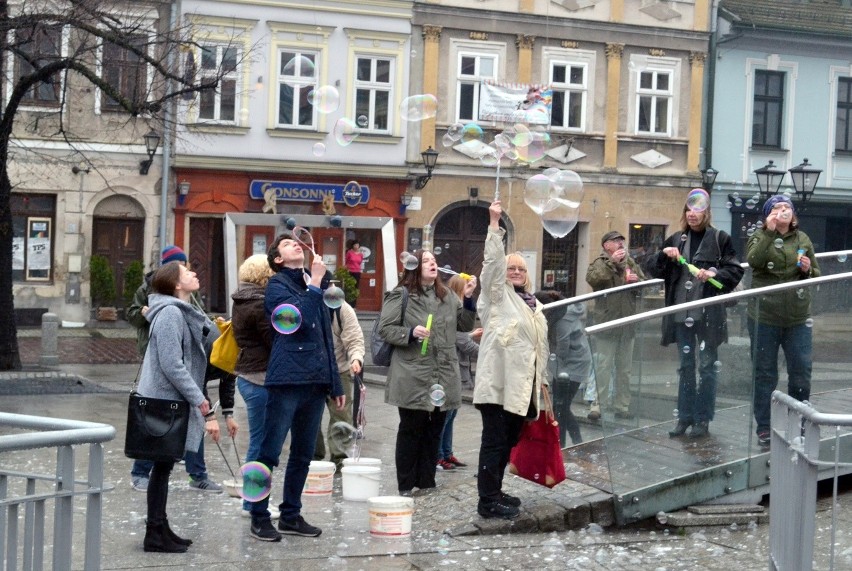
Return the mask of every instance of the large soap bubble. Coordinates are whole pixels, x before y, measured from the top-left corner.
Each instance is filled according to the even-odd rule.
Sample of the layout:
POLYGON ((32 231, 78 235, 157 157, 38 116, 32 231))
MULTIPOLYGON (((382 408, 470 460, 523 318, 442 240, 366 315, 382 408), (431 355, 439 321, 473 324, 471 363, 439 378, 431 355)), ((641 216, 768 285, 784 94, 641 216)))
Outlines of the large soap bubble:
POLYGON ((551 197, 552 181, 546 176, 542 174, 537 174, 528 179, 525 186, 524 195, 524 201, 536 214, 541 215, 547 202, 551 197))
POLYGON ((465 126, 462 122, 457 122, 450 125, 447 129, 447 134, 452 141, 459 141, 462 137, 465 126))
POLYGON ((239 472, 243 479, 243 484, 239 492, 240 496, 245 500, 251 502, 257 502, 267 497, 270 493, 272 485, 272 474, 270 469, 265 465, 259 462, 254 461, 247 463, 240 467, 239 472))
POLYGON ((300 328, 302 321, 302 316, 299 309, 293 305, 284 303, 278 306, 272 311, 271 320, 273 328, 279 333, 287 335, 294 333, 300 328))
POLYGON ((571 170, 560 170, 551 178, 553 181, 553 193, 554 197, 563 199, 575 208, 579 207, 582 201, 584 194, 583 183, 581 177, 575 172, 571 170))
POLYGON ((406 121, 414 122, 435 117, 437 110, 437 99, 434 95, 428 94, 420 94, 407 97, 402 101, 399 108, 401 118, 406 121))
POLYGON ((705 190, 698 188, 691 190, 687 197, 686 204, 687 208, 695 212, 704 212, 710 205, 709 195, 705 190))
POLYGON ((323 293, 323 300, 326 306, 332 309, 340 308, 343 304, 345 297, 344 290, 337 286, 336 284, 332 283, 323 293))
POLYGON ((325 114, 331 113, 335 111, 339 108, 340 100, 340 96, 338 91, 334 86, 323 86, 311 91, 308 96, 308 101, 316 108, 318 112, 325 114))
POLYGON ((552 198, 547 201, 541 214, 542 224, 545 230, 555 238, 561 238, 566 236, 576 227, 579 217, 579 208, 572 203, 564 199, 558 198, 552 198))
POLYGON ((483 130, 478 124, 470 122, 464 125, 462 132, 461 139, 462 143, 472 143, 483 140, 483 130))
POLYGON ((301 55, 300 55, 291 59, 284 64, 281 70, 281 74, 284 78, 284 82, 287 83, 287 78, 297 78, 295 77, 307 78, 314 77, 316 73, 315 70, 315 64, 311 59, 301 55))
POLYGON ((360 132, 356 124, 351 119, 343 117, 339 119, 335 124, 333 131, 335 140, 340 146, 347 146, 357 138, 360 132))

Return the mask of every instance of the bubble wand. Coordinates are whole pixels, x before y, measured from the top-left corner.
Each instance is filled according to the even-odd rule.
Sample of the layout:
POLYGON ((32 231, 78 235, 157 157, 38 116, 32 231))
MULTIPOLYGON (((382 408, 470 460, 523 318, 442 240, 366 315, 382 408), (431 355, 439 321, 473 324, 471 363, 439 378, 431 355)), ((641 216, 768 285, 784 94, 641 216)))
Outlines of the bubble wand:
MULTIPOLYGON (((678 256, 678 262, 686 266, 690 274, 694 276, 698 274, 699 270, 696 266, 687 262, 683 256, 678 256)), ((717 280, 713 278, 708 278, 706 281, 718 289, 723 289, 723 284, 717 280)))
POLYGON ((449 268, 439 267, 438 270, 444 273, 453 275, 457 275, 466 281, 468 281, 475 276, 465 273, 461 273, 457 272, 449 268))
MULTIPOLYGON (((423 340, 421 350, 421 356, 425 356, 427 352, 429 337, 425 337, 423 340)), ((431 331, 431 327, 433 316, 433 314, 428 314, 426 326, 427 331, 431 331)))

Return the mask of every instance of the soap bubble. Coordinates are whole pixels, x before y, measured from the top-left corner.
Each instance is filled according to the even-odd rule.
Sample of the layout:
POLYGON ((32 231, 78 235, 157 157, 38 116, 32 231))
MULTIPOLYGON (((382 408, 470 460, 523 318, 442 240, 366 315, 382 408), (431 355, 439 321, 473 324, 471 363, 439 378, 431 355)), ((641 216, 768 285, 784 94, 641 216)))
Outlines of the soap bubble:
POLYGON ((281 74, 284 78, 285 84, 287 81, 287 76, 294 77, 315 77, 315 65, 313 61, 305 56, 300 55, 288 61, 281 69, 281 74))
POLYGON ((566 236, 577 226, 579 214, 579 209, 570 202, 560 198, 551 198, 545 204, 541 214, 542 224, 544 228, 549 234, 555 238, 561 238, 566 236))
POLYGON ((770 261, 771 262, 767 262, 767 265, 766 265, 768 269, 773 269, 774 267, 774 263, 770 261))
POLYGON ((483 129, 477 124, 472 122, 464 125, 462 131, 460 139, 461 139, 463 143, 470 144, 483 139, 483 129))
POLYGON ((685 242, 687 240, 687 236, 686 234, 682 234, 680 238, 682 242, 685 242))
POLYGON ((812 328, 814 324, 814 323, 813 319, 809 318, 805 321, 805 326, 809 328, 812 328))
POLYGON ((369 123, 369 121, 368 117, 364 115, 360 115, 359 117, 358 115, 356 122, 359 128, 367 128, 369 123))
POLYGON ((351 119, 343 117, 343 118, 338 119, 334 126, 333 130, 335 141, 341 146, 347 146, 357 138, 360 133, 358 128, 351 119))
POLYGON ((773 243, 774 243, 775 248, 779 249, 783 248, 783 240, 780 238, 776 238, 773 243))
POLYGON ((522 147, 516 146, 515 151, 517 152, 519 160, 532 164, 542 159, 546 156, 546 152, 550 147, 551 138, 549 134, 536 132, 528 145, 522 147))
POLYGON ((536 214, 541 215, 550 197, 553 182, 546 176, 542 174, 536 174, 528 179, 525 185, 524 196, 524 201, 536 214))
POLYGON ((323 156, 326 151, 326 146, 323 142, 318 142, 313 145, 312 151, 314 156, 319 157, 323 156))
POLYGON ((330 449, 345 450, 349 449, 356 443, 358 431, 353 425, 343 421, 334 422, 329 428, 328 435, 330 449))
POLYGON ((693 287, 693 282, 688 280, 684 284, 685 289, 688 291, 692 289, 693 287))
POLYGON ((578 174, 571 170, 558 170, 556 174, 550 177, 553 182, 552 194, 556 197, 562 198, 567 201, 577 209, 580 205, 584 195, 583 184, 582 180, 578 174))
POLYGON ((436 407, 440 407, 444 405, 446 401, 446 395, 442 385, 436 383, 431 386, 429 390, 429 396, 431 404, 436 407))
POLYGON ((435 246, 433 250, 433 254, 437 256, 438 255, 440 255, 443 251, 443 249, 439 246, 435 246))
POLYGON ((442 137, 441 142, 444 147, 452 147, 455 142, 453 138, 448 134, 450 133, 445 133, 442 137))
POLYGON ((414 270, 418 267, 419 263, 417 257, 412 254, 408 252, 403 252, 400 256, 400 260, 405 270, 414 270))
POLYGON ((288 230, 292 230, 297 226, 296 221, 293 217, 288 217, 285 221, 285 225, 288 230))
POLYGON ((264 499, 270 494, 272 485, 272 472, 267 466, 259 462, 248 462, 240 467, 239 472, 243 479, 243 484, 239 491, 239 495, 245 500, 251 502, 257 502, 264 499))
POLYGON ((456 122, 451 125, 447 128, 447 134, 453 141, 457 141, 461 139, 465 128, 464 124, 460 122, 456 122))
POLYGON ((438 102, 436 96, 429 94, 420 94, 407 97, 402 101, 399 107, 400 115, 403 120, 413 122, 431 118, 436 116, 438 102))
POLYGON ((716 373, 720 372, 722 368, 722 364, 720 360, 719 362, 718 360, 713 363, 713 368, 716 373))
POLYGON ((514 135, 511 139, 512 144, 518 147, 524 147, 530 144, 533 140, 533 135, 527 126, 521 123, 514 124, 514 135))
POLYGON ((684 325, 689 328, 693 326, 694 324, 694 319, 690 317, 687 317, 684 322, 684 325))
POLYGON ((329 221, 332 227, 339 228, 342 226, 342 217, 338 215, 334 215, 330 217, 329 221))
POLYGON ((339 108, 340 100, 340 96, 338 91, 334 86, 323 86, 311 91, 308 95, 308 100, 316 108, 319 113, 327 114, 335 111, 339 108))
POLYGON ((695 212, 703 212, 710 206, 707 192, 702 189, 693 189, 687 196, 686 204, 687 208, 695 212))
POLYGON ((845 263, 847 259, 847 254, 845 253, 839 253, 837 257, 838 262, 843 263, 845 263))
POLYGON ((344 290, 337 286, 336 284, 332 283, 323 293, 323 301, 328 308, 335 309, 340 308, 343 304, 345 297, 344 290))
POLYGON ((662 525, 664 525, 667 523, 668 519, 667 518, 667 514, 663 511, 661 511, 656 514, 657 521, 662 525))
POLYGON ((691 349, 691 347, 687 345, 685 345, 682 350, 683 353, 686 354, 690 353, 691 349))
POLYGON ((272 325, 275 330, 282 334, 288 335, 296 332, 299 328, 302 322, 302 316, 299 309, 293 305, 284 303, 279 305, 272 311, 271 318, 272 325))

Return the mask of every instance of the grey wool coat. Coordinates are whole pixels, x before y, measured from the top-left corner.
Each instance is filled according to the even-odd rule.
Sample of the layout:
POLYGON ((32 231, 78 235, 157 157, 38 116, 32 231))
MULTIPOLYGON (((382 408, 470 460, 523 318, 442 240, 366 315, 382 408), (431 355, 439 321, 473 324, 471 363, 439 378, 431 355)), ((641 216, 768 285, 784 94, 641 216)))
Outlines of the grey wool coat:
POLYGON ((403 290, 399 287, 386 293, 380 317, 379 332, 382 338, 394 345, 385 393, 385 402, 398 407, 419 410, 431 410, 435 407, 430 400, 429 389, 434 384, 440 384, 444 390, 447 400, 440 408, 445 411, 459 408, 461 404, 461 383, 456 344, 456 331, 471 331, 475 321, 475 312, 465 309, 462 301, 449 289, 442 302, 435 294, 434 287, 424 287, 424 292, 410 292, 403 325, 399 325, 403 290), (411 339, 411 330, 418 325, 426 326, 429 313, 433 315, 431 330, 426 355, 421 355, 422 343, 411 339))
POLYGON ((219 330, 208 317, 197 308, 171 295, 150 294, 149 299, 149 309, 145 316, 150 323, 150 335, 137 389, 140 396, 187 401, 190 405, 190 415, 185 450, 197 452, 203 438, 205 421, 198 407, 205 399, 203 389, 208 357, 213 341, 219 336, 219 330))

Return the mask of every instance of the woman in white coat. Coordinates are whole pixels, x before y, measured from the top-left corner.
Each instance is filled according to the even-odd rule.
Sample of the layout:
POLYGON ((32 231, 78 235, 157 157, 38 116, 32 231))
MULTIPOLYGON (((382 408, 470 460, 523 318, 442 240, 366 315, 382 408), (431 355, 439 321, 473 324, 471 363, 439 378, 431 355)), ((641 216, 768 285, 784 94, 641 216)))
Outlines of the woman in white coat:
POLYGON ((519 515, 520 500, 502 492, 502 481, 512 448, 517 444, 524 421, 538 418, 541 385, 545 378, 549 352, 546 321, 541 304, 531 292, 528 271, 523 257, 516 253, 505 255, 503 240, 505 231, 498 226, 502 211, 499 200, 489 206, 490 223, 485 244, 483 267, 480 280, 482 288, 477 309, 483 328, 473 402, 481 414, 483 426, 478 469, 479 515, 483 517, 512 519, 519 515))

